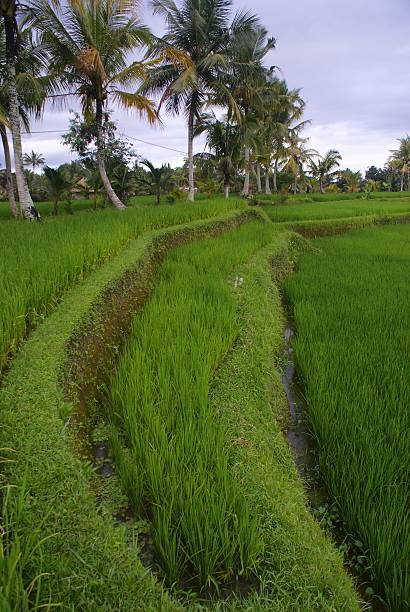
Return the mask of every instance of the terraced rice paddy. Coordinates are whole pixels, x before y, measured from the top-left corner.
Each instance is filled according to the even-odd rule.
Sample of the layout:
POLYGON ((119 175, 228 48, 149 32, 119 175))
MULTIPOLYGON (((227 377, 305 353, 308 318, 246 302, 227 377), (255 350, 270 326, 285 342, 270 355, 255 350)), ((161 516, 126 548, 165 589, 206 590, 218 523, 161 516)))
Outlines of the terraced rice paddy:
POLYGON ((235 302, 231 294, 227 278, 234 268, 272 238, 273 226, 251 223, 228 235, 179 248, 169 256, 162 269, 158 285, 150 302, 142 316, 136 318, 128 348, 120 364, 112 389, 112 411, 125 436, 129 451, 123 452, 117 440, 115 453, 125 487, 136 512, 146 511, 152 520, 154 541, 168 584, 180 583, 187 576, 204 588, 248 573, 256 563, 261 547, 256 518, 251 515, 239 483, 232 478, 229 468, 230 460, 224 430, 208 403, 208 383, 221 358, 229 349, 238 331, 235 302))
POLYGON ((100 211, 96 214, 84 212, 76 215, 47 220, 40 224, 27 224, 23 222, 2 222, 0 228, 0 372, 7 362, 8 354, 13 351, 27 330, 37 320, 49 312, 66 288, 81 279, 91 270, 112 256, 130 239, 148 230, 215 216, 244 205, 236 200, 216 200, 190 205, 185 202, 171 206, 150 207, 127 210, 116 216, 112 210, 100 211))
POLYGON ((281 205, 270 206, 269 205, 263 207, 273 222, 283 222, 333 219, 374 215, 381 217, 399 213, 410 214, 410 198, 383 198, 371 200, 356 199, 343 201, 339 200, 333 201, 324 200, 320 202, 310 202, 301 200, 281 205))
POLYGON ((297 362, 304 384, 309 411, 308 417, 317 448, 320 471, 331 494, 337 501, 347 525, 364 542, 378 590, 384 595, 389 610, 400 612, 410 609, 410 508, 409 504, 410 442, 409 382, 410 378, 410 230, 409 225, 356 231, 341 237, 320 239, 314 243, 321 252, 303 256, 296 273, 285 282, 285 291, 293 309, 297 331, 295 346, 297 362))

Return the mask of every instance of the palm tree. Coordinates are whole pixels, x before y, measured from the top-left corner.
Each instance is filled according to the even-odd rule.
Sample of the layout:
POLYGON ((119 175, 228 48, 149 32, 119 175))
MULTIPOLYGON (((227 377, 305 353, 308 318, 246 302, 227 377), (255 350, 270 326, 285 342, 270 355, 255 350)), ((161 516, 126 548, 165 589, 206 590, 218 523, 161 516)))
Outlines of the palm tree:
POLYGON ((331 149, 326 154, 324 157, 319 157, 317 161, 310 160, 310 170, 312 175, 319 183, 320 192, 324 194, 324 188, 325 184, 338 174, 339 162, 342 158, 340 154, 337 150, 331 149))
POLYGON ((285 168, 291 172, 294 178, 293 183, 293 194, 297 193, 299 179, 304 176, 304 164, 311 164, 313 157, 318 155, 317 151, 313 149, 309 149, 304 146, 309 139, 307 138, 302 138, 298 129, 292 129, 289 135, 288 146, 286 149, 287 160, 285 166, 285 168))
POLYGON ((400 191, 404 191, 404 178, 407 174, 407 190, 410 191, 410 136, 406 135, 405 137, 398 139, 399 144, 399 148, 395 150, 391 150, 391 154, 390 160, 395 162, 396 167, 400 168, 401 176, 400 191))
POLYGON ((165 61, 159 66, 154 66, 149 70, 147 79, 141 90, 146 93, 161 94, 160 107, 165 104, 167 112, 178 114, 183 111, 187 119, 188 139, 188 173, 189 185, 188 200, 194 200, 195 189, 194 178, 193 145, 195 121, 199 119, 204 105, 212 97, 224 95, 230 103, 235 104, 221 76, 222 72, 229 65, 232 42, 240 33, 250 33, 257 23, 257 17, 239 11, 229 23, 229 14, 232 0, 182 0, 178 6, 173 0, 152 0, 154 13, 163 16, 167 24, 167 33, 162 39, 158 39, 151 48, 150 55, 154 56, 161 52, 165 56, 172 51, 179 51, 183 59, 179 62, 165 61))
POLYGON ((36 168, 42 166, 46 163, 44 158, 41 154, 37 154, 36 152, 32 150, 30 154, 26 153, 23 157, 23 162, 25 166, 31 166, 32 168, 33 173, 34 173, 36 168))
POLYGON ((47 181, 47 191, 49 196, 53 203, 53 216, 58 214, 58 203, 69 196, 71 186, 71 182, 64 171, 62 167, 56 169, 46 166, 44 168, 44 174, 47 181))
MULTIPOLYGON (((251 160, 251 150, 256 148, 258 119, 263 108, 264 97, 271 84, 270 79, 273 69, 267 70, 263 65, 263 61, 269 51, 275 48, 276 42, 274 38, 268 38, 266 29, 255 22, 250 31, 237 31, 232 39, 231 52, 231 62, 224 78, 229 85, 230 96, 234 102, 233 109, 240 120, 245 174, 242 196, 249 196, 251 160)), ((226 100, 228 106, 230 101, 226 100)))
POLYGON ((12 135, 14 154, 17 188, 21 210, 25 217, 32 220, 39 219, 39 215, 34 206, 24 172, 21 137, 21 122, 27 131, 29 127, 28 115, 32 113, 39 117, 45 98, 45 91, 44 87, 46 79, 39 78, 40 73, 45 64, 45 57, 43 51, 33 38, 33 34, 30 28, 19 28, 17 21, 17 3, 13 0, 0 0, 0 15, 3 19, 0 23, 0 116, 0 129, 6 163, 7 185, 8 198, 13 215, 17 216, 17 207, 15 201, 10 152, 6 128, 10 128, 12 135))
POLYGON ((42 42, 50 57, 50 71, 60 76, 60 88, 69 87, 69 94, 80 98, 85 120, 94 124, 96 133, 97 153, 98 166, 107 195, 116 208, 123 209, 124 205, 116 194, 110 182, 105 167, 103 121, 108 118, 107 107, 110 99, 125 110, 135 110, 153 124, 157 119, 153 102, 138 93, 134 88, 145 74, 143 62, 137 61, 128 64, 128 55, 149 42, 150 34, 147 28, 141 25, 135 16, 135 11, 139 3, 135 0, 82 0, 72 0, 53 6, 46 0, 33 0, 30 9, 33 22, 42 33, 42 42))
POLYGON ((204 115, 196 128, 196 133, 206 132, 206 143, 208 148, 214 153, 217 163, 218 171, 222 176, 225 198, 229 198, 229 191, 234 179, 239 161, 241 140, 239 126, 228 119, 224 121, 218 120, 213 113, 212 115, 204 115))
POLYGON ((347 169, 339 173, 340 177, 343 179, 346 184, 348 192, 353 193, 360 191, 360 185, 362 180, 362 176, 360 171, 354 172, 349 169, 347 169))
POLYGON ((171 189, 172 185, 172 171, 169 165, 163 165, 156 169, 153 164, 146 159, 139 162, 148 169, 148 176, 138 176, 137 180, 144 184, 152 190, 156 196, 156 203, 160 205, 161 194, 171 189))

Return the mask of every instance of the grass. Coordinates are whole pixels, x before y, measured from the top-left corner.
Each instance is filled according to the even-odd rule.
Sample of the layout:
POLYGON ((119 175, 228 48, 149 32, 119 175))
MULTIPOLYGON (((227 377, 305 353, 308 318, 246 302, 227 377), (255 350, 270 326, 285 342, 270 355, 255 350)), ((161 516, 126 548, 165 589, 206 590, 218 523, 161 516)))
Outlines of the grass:
POLYGON ((386 197, 368 200, 358 199, 353 202, 349 201, 343 202, 337 200, 333 201, 324 200, 319 202, 308 203, 300 200, 289 204, 270 206, 264 206, 264 209, 273 222, 298 221, 335 219, 349 217, 374 215, 381 216, 388 216, 394 213, 410 213, 410 197, 403 198, 403 200, 395 198, 387 198, 386 197))
POLYGON ((0 223, 0 276, 2 281, 0 287, 0 372, 7 363, 9 357, 29 329, 52 309, 65 290, 115 254, 129 240, 148 230, 222 215, 230 210, 245 207, 241 201, 216 199, 209 201, 192 204, 184 202, 172 206, 166 205, 157 207, 131 208, 121 213, 108 209, 97 213, 85 212, 77 215, 45 220, 42 224, 31 224, 13 221, 0 223))
POLYGON ((153 538, 168 585, 183 583, 187 576, 204 589, 249 573, 257 562, 261 547, 255 516, 250 513, 239 483, 231 478, 229 470, 230 459, 223 428, 218 425, 208 403, 208 382, 221 357, 228 351, 238 331, 235 303, 230 293, 226 278, 233 268, 270 240, 274 230, 272 225, 253 222, 227 235, 178 248, 169 255, 161 270, 158 284, 143 314, 135 319, 129 345, 122 358, 112 385, 112 412, 125 437, 127 449, 114 437, 114 451, 120 474, 135 511, 147 513, 151 519, 153 538))
POLYGON ((387 602, 388 609, 397 612, 410 609, 410 516, 408 490, 410 431, 410 417, 408 409, 408 385, 410 374, 408 354, 410 321, 408 305, 410 298, 408 271, 410 264, 410 228, 406 226, 357 230, 342 237, 321 239, 315 243, 321 251, 318 255, 307 254, 301 259, 298 272, 285 282, 286 294, 292 305, 297 328, 295 347, 297 361, 304 383, 309 410, 309 422, 316 441, 320 471, 331 494, 337 501, 348 527, 360 537, 368 551, 376 586, 387 602))

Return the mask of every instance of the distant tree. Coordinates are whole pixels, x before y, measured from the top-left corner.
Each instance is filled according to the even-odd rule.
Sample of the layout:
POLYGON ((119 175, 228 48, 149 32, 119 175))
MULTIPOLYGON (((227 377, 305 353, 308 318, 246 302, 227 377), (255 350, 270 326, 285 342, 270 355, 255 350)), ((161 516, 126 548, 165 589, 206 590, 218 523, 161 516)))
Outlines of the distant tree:
POLYGON ((38 167, 42 167, 45 163, 45 159, 44 158, 41 154, 37 154, 36 152, 32 150, 30 154, 24 154, 23 158, 23 162, 25 166, 31 166, 32 168, 33 173, 34 173, 36 168, 38 167))
POLYGON ((311 173, 314 178, 318 181, 320 192, 324 193, 325 186, 329 182, 338 174, 339 162, 342 158, 338 151, 333 149, 328 151, 324 157, 319 157, 317 160, 311 159, 309 163, 311 173))
POLYGON ((365 175, 365 180, 369 181, 370 180, 376 181, 380 183, 380 187, 383 188, 383 184, 388 182, 388 174, 385 169, 379 168, 373 165, 366 170, 365 175))
POLYGON ((214 167, 216 162, 217 173, 222 177, 225 198, 229 198, 229 192, 234 180, 237 170, 239 161, 241 141, 240 127, 235 123, 228 120, 223 121, 217 119, 214 114, 202 117, 196 129, 196 133, 206 132, 206 144, 213 153, 214 167))
POLYGON ((162 194, 173 188, 173 172, 169 165, 163 165, 157 168, 148 160, 143 160, 139 162, 149 170, 146 176, 139 175, 137 180, 147 186, 150 191, 156 196, 156 201, 159 206, 162 194))
POLYGON ((56 169, 46 166, 44 168, 44 172, 47 182, 47 189, 48 195, 53 203, 53 214, 58 215, 58 203, 65 199, 70 198, 70 191, 72 184, 64 169, 60 167, 56 169))
POLYGON ((359 192, 361 188, 362 184, 362 176, 360 171, 354 172, 350 169, 345 170, 340 172, 339 175, 341 179, 341 185, 344 190, 351 193, 359 192))
POLYGON ((400 187, 400 191, 404 191, 404 180, 407 176, 407 190, 410 191, 410 136, 406 134, 406 136, 398 139, 399 145, 398 149, 391 150, 391 155, 390 160, 394 162, 396 166, 396 168, 400 169, 401 175, 400 187))

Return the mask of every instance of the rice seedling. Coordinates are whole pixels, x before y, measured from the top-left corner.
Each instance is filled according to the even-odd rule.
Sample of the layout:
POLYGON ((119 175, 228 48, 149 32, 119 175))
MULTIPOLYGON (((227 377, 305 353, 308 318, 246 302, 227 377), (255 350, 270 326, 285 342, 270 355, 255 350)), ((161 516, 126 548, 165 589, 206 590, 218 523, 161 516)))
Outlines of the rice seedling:
POLYGON ((148 230, 216 216, 245 205, 239 202, 214 199, 203 203, 189 204, 185 202, 170 206, 149 207, 125 210, 120 216, 110 209, 95 214, 86 213, 46 220, 41 224, 28 225, 24 223, 0 222, 0 372, 6 364, 8 356, 16 347, 26 332, 36 320, 49 312, 66 288, 82 278, 87 273, 115 254, 128 240, 148 230))
POLYGON ((229 234, 177 248, 167 258, 160 272, 158 284, 149 303, 143 313, 135 318, 131 337, 111 387, 111 414, 120 434, 113 435, 113 450, 124 487, 136 511, 150 518, 154 543, 168 584, 190 584, 208 588, 241 576, 247 576, 256 563, 261 552, 261 542, 256 517, 252 515, 240 483, 232 476, 230 451, 225 430, 208 401, 209 382, 215 369, 232 344, 238 332, 236 305, 227 279, 230 273, 253 253, 270 241, 275 231, 272 225, 252 222, 229 234))
POLYGON ((285 291, 292 305, 297 328, 295 348, 299 370, 303 379, 309 408, 308 419, 317 444, 319 467, 330 493, 335 498, 350 529, 358 534, 368 552, 376 585, 386 601, 389 609, 397 612, 410 609, 410 515, 408 477, 410 472, 410 422, 409 399, 410 362, 408 357, 410 340, 410 315, 408 306, 410 299, 410 229, 407 225, 356 231, 341 237, 321 239, 315 243, 322 251, 317 255, 307 254, 301 259, 298 271, 285 282, 285 291))

